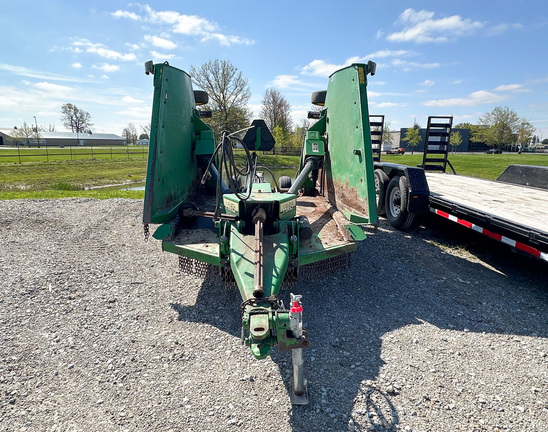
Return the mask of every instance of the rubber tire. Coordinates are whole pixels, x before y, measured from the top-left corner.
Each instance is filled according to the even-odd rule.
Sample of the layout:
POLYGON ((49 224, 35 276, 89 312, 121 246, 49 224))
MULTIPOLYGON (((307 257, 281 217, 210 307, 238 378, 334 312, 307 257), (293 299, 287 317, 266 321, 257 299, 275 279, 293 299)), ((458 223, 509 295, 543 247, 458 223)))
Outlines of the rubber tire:
POLYGON ((288 176, 282 176, 279 178, 278 185, 281 191, 285 191, 289 190, 292 184, 292 181, 290 177, 288 176))
POLYGON ((194 94, 195 104, 197 106, 204 105, 208 104, 209 100, 209 97, 207 92, 202 90, 194 90, 194 94))
POLYGON ((386 216, 391 226, 400 230, 404 230, 410 227, 414 220, 415 214, 411 213, 407 210, 408 196, 409 192, 407 179, 403 176, 396 176, 390 180, 386 193, 385 205, 386 211, 386 216))
POLYGON ((323 106, 325 105, 327 91, 325 90, 323 91, 317 91, 312 93, 311 100, 312 105, 323 106))
POLYGON ((387 187, 390 180, 387 174, 381 169, 376 169, 374 172, 374 179, 376 199, 377 211, 378 216, 386 216, 386 199, 385 201, 386 191, 387 187))

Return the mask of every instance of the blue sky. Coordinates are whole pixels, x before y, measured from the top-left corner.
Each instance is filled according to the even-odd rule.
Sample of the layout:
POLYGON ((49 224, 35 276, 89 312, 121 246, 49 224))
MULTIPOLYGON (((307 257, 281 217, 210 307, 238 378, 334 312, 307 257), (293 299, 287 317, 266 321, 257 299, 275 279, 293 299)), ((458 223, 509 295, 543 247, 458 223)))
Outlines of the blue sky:
POLYGON ((329 74, 350 62, 377 62, 377 74, 368 80, 370 114, 384 114, 392 129, 411 126, 415 120, 424 127, 429 115, 454 115, 454 122, 476 122, 478 117, 498 106, 508 106, 537 127, 539 137, 548 138, 548 3, 544 0, 491 2, 459 0, 449 2, 429 1, 285 1, 269 2, 245 1, 166 1, 134 3, 125 1, 35 1, 19 0, 3 3, 0 21, 0 127, 11 127, 34 122, 34 115, 41 126, 55 125, 57 131, 65 130, 60 119, 60 105, 69 102, 91 113, 95 132, 120 134, 130 121, 138 127, 149 123, 152 98, 152 78, 143 74, 146 60, 169 63, 184 70, 216 59, 229 60, 249 81, 252 94, 249 107, 258 112, 265 89, 277 88, 291 104, 293 118, 297 124, 310 108, 310 96, 313 91, 326 89, 329 74))

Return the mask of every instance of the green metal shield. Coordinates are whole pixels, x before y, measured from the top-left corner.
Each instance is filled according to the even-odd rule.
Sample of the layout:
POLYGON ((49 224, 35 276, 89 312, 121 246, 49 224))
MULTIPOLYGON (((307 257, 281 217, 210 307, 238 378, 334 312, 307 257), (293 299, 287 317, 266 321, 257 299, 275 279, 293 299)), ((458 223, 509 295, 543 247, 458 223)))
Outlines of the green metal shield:
POLYGON ((184 71, 165 64, 157 64, 154 68, 154 97, 151 122, 151 135, 150 140, 144 205, 143 222, 156 224, 169 222, 176 214, 180 205, 190 199, 197 189, 198 182, 197 175, 197 163, 193 145, 196 138, 195 123, 203 123, 195 114, 195 102, 190 76, 184 71))
POLYGON ((351 222, 362 223, 375 223, 377 219, 374 184, 371 142, 366 90, 366 80, 367 70, 365 64, 354 64, 336 72, 330 76, 327 92, 325 106, 327 110, 327 116, 326 127, 328 139, 328 150, 325 158, 326 180, 329 201, 344 214, 351 222))

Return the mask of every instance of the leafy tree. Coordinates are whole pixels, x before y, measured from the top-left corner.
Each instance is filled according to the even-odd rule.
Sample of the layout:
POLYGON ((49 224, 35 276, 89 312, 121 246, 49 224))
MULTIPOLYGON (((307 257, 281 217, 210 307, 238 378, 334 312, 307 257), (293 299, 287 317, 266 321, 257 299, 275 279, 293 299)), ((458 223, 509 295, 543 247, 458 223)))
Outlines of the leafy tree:
POLYGON ((91 123, 91 116, 88 112, 79 109, 74 105, 70 103, 62 105, 61 110, 62 115, 61 119, 65 127, 73 132, 79 133, 83 132, 87 132, 91 130, 91 126, 93 126, 93 123, 91 123))
POLYGON ((533 133, 535 130, 534 126, 528 121, 524 119, 522 119, 518 129, 517 137, 517 141, 521 148, 522 149, 526 148, 532 139, 534 138, 533 133))
POLYGON ((389 122, 385 121, 383 129, 382 142, 382 147, 387 147, 391 148, 393 142, 393 138, 391 128, 390 130, 391 122, 389 122))
POLYGON ((137 131, 135 126, 133 123, 129 123, 127 127, 123 129, 122 135, 126 140, 127 144, 134 144, 137 140, 137 131))
POLYGON ((284 146, 286 139, 285 133, 284 132, 281 126, 275 126, 272 131, 272 134, 274 139, 276 143, 276 145, 283 146, 284 146))
POLYGON ((30 139, 32 138, 36 138, 37 132, 36 134, 35 128, 29 125, 25 122, 24 121, 23 125, 18 128, 15 129, 15 133, 14 134, 16 138, 21 138, 22 140, 22 144, 25 145, 29 145, 30 147, 30 139))
POLYGON ((543 139, 542 142, 542 144, 546 144, 544 145, 548 144, 548 139, 543 139))
POLYGON ((453 153, 454 153, 456 149, 462 142, 462 137, 459 131, 452 131, 450 137, 450 144, 452 147, 453 153))
POLYGON ((286 138, 284 145, 284 152, 291 154, 299 154, 302 148, 306 134, 309 128, 310 124, 308 119, 303 119, 301 123, 292 130, 286 138))
POLYGON ((479 118, 479 124, 486 127, 481 129, 480 129, 483 140, 488 146, 501 147, 515 142, 521 121, 521 119, 515 111, 507 107, 495 107, 492 111, 485 114, 479 118))
POLYGON ((249 126, 251 114, 246 104, 251 96, 248 79, 244 78, 241 72, 227 60, 214 60, 204 64, 198 68, 191 66, 190 73, 194 84, 208 93, 210 102, 200 108, 212 112, 212 117, 205 120, 219 136, 222 129, 234 132, 249 126))
POLYGON ((286 136, 291 132, 292 122, 290 111, 291 108, 289 103, 282 95, 279 91, 272 89, 267 89, 265 92, 262 103, 262 107, 260 112, 261 118, 263 118, 272 132, 276 127, 280 127, 282 131, 286 136))
POLYGON ((407 141, 409 145, 411 148, 411 153, 412 155, 414 151, 414 147, 415 147, 420 143, 422 139, 419 132, 419 126, 416 122, 414 126, 415 127, 408 128, 402 141, 407 141))
POLYGON ((141 126, 141 129, 143 133, 139 136, 139 139, 150 139, 151 128, 151 124, 150 121, 147 125, 143 126, 141 126), (142 136, 145 135, 144 137, 142 136), (144 138, 141 138, 142 137, 144 138))
POLYGON ((469 141, 474 143, 483 142, 482 139, 483 138, 481 134, 482 127, 477 125, 474 125, 470 123, 463 122, 453 126, 453 129, 468 129, 470 132, 469 141))

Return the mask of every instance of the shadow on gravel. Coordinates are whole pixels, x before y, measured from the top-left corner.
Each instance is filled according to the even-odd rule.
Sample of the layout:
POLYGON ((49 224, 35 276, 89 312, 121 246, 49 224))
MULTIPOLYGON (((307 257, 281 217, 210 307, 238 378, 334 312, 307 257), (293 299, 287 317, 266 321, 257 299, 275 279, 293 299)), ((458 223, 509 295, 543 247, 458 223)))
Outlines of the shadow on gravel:
MULTIPOLYGON (((548 337, 548 290, 545 277, 548 266, 544 263, 513 254, 502 245, 474 244, 485 240, 474 237, 469 240, 457 230, 448 229, 456 238, 432 228, 416 228, 407 233, 393 231, 384 223, 380 230, 371 232, 352 258, 352 266, 349 271, 319 279, 298 283, 293 292, 303 295, 304 317, 311 344, 305 352, 305 363, 310 402, 307 407, 293 407, 290 413, 292 430, 302 432, 314 430, 320 431, 395 431, 401 428, 402 415, 417 415, 405 412, 392 401, 399 391, 397 371, 385 377, 381 370, 389 360, 382 344, 388 342, 397 351, 398 344, 412 344, 412 340, 392 340, 392 333, 403 327, 412 326, 420 339, 421 327, 426 324, 453 331, 548 337), (472 255, 465 250, 461 256, 447 251, 457 245, 465 242, 472 255)), ((239 296, 237 292, 224 290, 220 284, 206 283, 201 287, 195 306, 170 305, 179 315, 179 320, 211 324, 236 337, 240 336, 239 296)), ((291 387, 291 356, 273 349, 270 356, 278 366, 288 393, 291 387)), ((285 303, 290 294, 285 290, 281 295, 285 303)))

